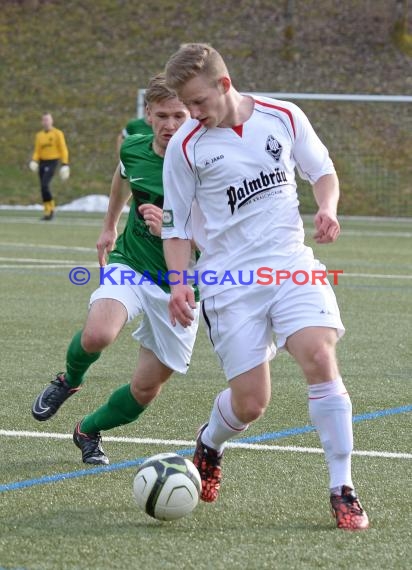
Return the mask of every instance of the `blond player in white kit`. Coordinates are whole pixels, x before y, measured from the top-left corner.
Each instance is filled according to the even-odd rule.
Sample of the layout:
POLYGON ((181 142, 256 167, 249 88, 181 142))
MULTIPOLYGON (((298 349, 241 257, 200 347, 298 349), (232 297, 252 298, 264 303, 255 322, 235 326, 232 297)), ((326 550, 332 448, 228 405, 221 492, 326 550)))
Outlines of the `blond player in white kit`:
MULTIPOLYGON (((166 66, 166 81, 190 110, 191 118, 177 132, 167 147, 163 176, 165 195, 162 237, 168 269, 183 275, 189 264, 192 237, 199 244, 201 255, 197 265, 200 277, 207 270, 222 276, 229 271, 233 277, 253 271, 254 282, 247 286, 223 278, 210 285, 199 279, 203 315, 209 331, 209 336, 229 382, 229 387, 217 396, 208 422, 199 431, 194 461, 202 477, 202 499, 211 502, 217 499, 222 474, 221 463, 225 442, 242 432, 263 414, 270 400, 271 389, 269 363, 276 350, 271 337, 275 332, 278 349, 286 349, 300 365, 308 383, 309 413, 321 440, 329 470, 331 507, 339 528, 355 530, 368 528, 368 518, 355 493, 351 475, 351 454, 353 447, 351 402, 339 372, 335 351, 336 342, 344 332, 335 296, 331 287, 318 281, 298 285, 291 279, 275 280, 263 287, 259 268, 309 273, 323 268, 304 244, 304 234, 296 189, 295 169, 312 184, 318 210, 315 219, 315 241, 321 244, 335 241, 341 232, 336 215, 339 196, 339 184, 332 161, 303 112, 293 104, 266 98, 242 95, 234 89, 226 66, 220 54, 207 44, 186 44, 172 56, 166 66)), ((172 321, 189 327, 192 322, 195 305, 192 288, 181 279, 173 286, 169 308, 172 321)))

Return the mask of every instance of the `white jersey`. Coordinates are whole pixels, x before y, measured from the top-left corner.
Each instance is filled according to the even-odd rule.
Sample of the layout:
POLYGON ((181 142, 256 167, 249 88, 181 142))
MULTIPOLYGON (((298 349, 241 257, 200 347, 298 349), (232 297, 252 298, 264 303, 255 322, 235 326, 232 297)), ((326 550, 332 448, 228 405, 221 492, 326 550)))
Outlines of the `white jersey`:
MULTIPOLYGON (((304 233, 296 188, 295 167, 301 176, 313 184, 323 175, 336 172, 327 150, 314 131, 303 111, 291 103, 257 96, 251 117, 241 126, 230 128, 205 128, 196 119, 185 122, 171 140, 167 148, 163 170, 164 206, 163 238, 194 239, 202 252, 196 267, 200 275, 209 270, 222 277, 229 270, 232 275, 247 274, 263 266, 279 269, 286 269, 293 264, 293 259, 306 249, 311 256, 311 249, 304 246, 304 233)), ((240 284, 227 281, 207 286, 199 279, 199 286, 202 298, 206 298, 227 288, 240 284)))

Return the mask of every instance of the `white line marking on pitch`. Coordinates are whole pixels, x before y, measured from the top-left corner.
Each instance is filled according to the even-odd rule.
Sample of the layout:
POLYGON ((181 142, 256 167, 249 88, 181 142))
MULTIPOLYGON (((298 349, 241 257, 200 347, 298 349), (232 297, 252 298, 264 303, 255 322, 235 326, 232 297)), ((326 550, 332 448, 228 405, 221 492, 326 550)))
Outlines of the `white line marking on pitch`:
MULTIPOLYGON (((73 267, 74 264, 70 264, 66 265, 61 263, 57 265, 55 264, 43 264, 39 265, 31 264, 17 264, 13 265, 7 264, 0 264, 0 269, 36 269, 34 270, 43 269, 47 269, 58 268, 62 269, 69 268, 73 267)), ((90 268, 94 268, 98 266, 94 265, 89 265, 82 263, 80 267, 90 268)), ((0 569, 1 570, 1 566, 0 569)))
POLYGON ((82 262, 77 263, 62 264, 64 263, 54 264, 46 264, 42 263, 41 265, 31 264, 4 264, 0 263, 0 269, 33 269, 37 270, 42 269, 58 268, 63 269, 68 269, 74 267, 79 267, 91 269, 96 269, 99 267, 97 263, 91 264, 90 262, 86 263, 82 262))
MULTIPOLYGON (((78 219, 66 219, 64 220, 60 218, 57 222, 53 222, 49 225, 55 229, 62 226, 79 227, 85 226, 90 227, 101 227, 103 220, 103 214, 101 219, 94 219, 92 218, 80 220, 78 219)), ((1 216, 1 223, 18 224, 28 224, 40 226, 39 220, 35 218, 25 218, 11 217, 1 216)))
POLYGON ((96 248, 83 247, 79 246, 70 246, 60 245, 42 244, 24 243, 10 242, 0 242, 0 246, 3 246, 19 248, 49 249, 54 250, 67 250, 74 251, 91 252, 96 253, 96 248))
MULTIPOLYGON (((323 454, 323 450, 320 448, 289 446, 283 446, 264 444, 260 444, 236 442, 230 442, 227 447, 263 451, 280 451, 319 454, 323 454)), ((195 446, 196 442, 192 440, 188 440, 126 437, 105 436, 103 441, 107 442, 130 443, 149 445, 163 445, 186 446, 191 447, 195 446)), ((18 431, 14 430, 0 430, 0 436, 13 437, 22 437, 48 439, 71 440, 72 434, 49 432, 18 431)), ((404 453, 369 450, 354 450, 353 455, 372 457, 378 457, 396 459, 412 459, 412 453, 404 453)))
POLYGON ((391 237, 410 238, 412 237, 412 233, 408 232, 386 231, 362 230, 350 230, 342 229, 341 236, 349 236, 372 237, 391 237))
MULTIPOLYGON (((99 215, 81 218, 75 217, 76 213, 72 212, 73 217, 58 217, 56 221, 50 223, 52 227, 72 226, 70 227, 94 226, 101 227, 104 215, 104 213, 94 213, 99 215)), ((390 237, 411 239, 412 233, 408 231, 384 230, 365 230, 347 229, 343 228, 342 232, 342 236, 378 237, 386 238, 390 237)), ((27 217, 23 215, 19 216, 18 214, 13 212, 13 214, 0 216, 2 224, 32 224, 40 226, 39 218, 35 217, 27 217)), ((313 226, 305 221, 305 229, 312 230, 313 226)), ((410 223, 410 219, 401 219, 402 222, 410 223)), ((390 218, 385 221, 397 221, 397 218, 390 218)), ((41 210, 36 210, 36 214, 41 215, 41 210)), ((121 218, 125 218, 128 213, 124 213, 121 218)), ((379 223, 382 223, 382 219, 379 219, 379 223)), ((369 223, 366 219, 365 223, 369 223)))
MULTIPOLYGON (((271 451, 284 451, 306 453, 323 454, 323 449, 319 448, 314 448, 290 446, 282 446, 263 444, 257 444, 239 443, 232 442, 229 446, 234 448, 238 447, 244 449, 271 451)), ((412 453, 404 453, 368 450, 355 450, 351 453, 354 455, 372 457, 374 457, 408 459, 412 459, 412 453)))
POLYGON ((4 257, 0 257, 0 261, 10 261, 19 263, 20 262, 37 264, 38 263, 44 263, 65 264, 69 264, 71 265, 81 263, 73 260, 52 259, 48 258, 49 259, 39 258, 20 258, 4 257))

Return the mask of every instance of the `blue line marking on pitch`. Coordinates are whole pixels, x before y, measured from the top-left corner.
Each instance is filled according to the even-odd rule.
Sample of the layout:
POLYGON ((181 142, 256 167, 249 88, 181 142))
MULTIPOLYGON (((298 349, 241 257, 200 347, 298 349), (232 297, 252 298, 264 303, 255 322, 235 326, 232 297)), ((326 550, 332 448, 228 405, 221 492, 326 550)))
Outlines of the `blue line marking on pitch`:
MULTIPOLYGON (((284 438, 290 436, 299 435, 315 431, 314 426, 304 426, 302 427, 290 428, 285 430, 266 433, 258 436, 254 436, 237 439, 236 441, 244 443, 254 443, 284 438)), ((373 412, 353 416, 353 423, 357 423, 362 421, 409 412, 412 411, 412 405, 408 405, 399 407, 380 410, 373 412)))
POLYGON ((412 405, 407 405, 398 407, 386 409, 368 413, 357 415, 352 418, 354 423, 371 419, 375 419, 381 417, 389 416, 398 414, 405 413, 412 411, 412 405))
MULTIPOLYGON (((0 493, 32 487, 60 481, 79 478, 84 476, 95 475, 135 467, 141 464, 145 461, 146 457, 141 457, 134 460, 125 461, 106 466, 102 466, 64 473, 59 473, 52 475, 0 485, 0 493)), ((285 438, 290 436, 299 435, 315 431, 315 428, 311 426, 303 426, 254 436, 236 439, 240 443, 254 443, 285 438)), ((356 415, 352 418, 354 423, 410 412, 412 411, 412 404, 398 407, 380 410, 368 413, 356 415)), ((184 456, 193 454, 194 448, 176 450, 177 454, 184 456)))

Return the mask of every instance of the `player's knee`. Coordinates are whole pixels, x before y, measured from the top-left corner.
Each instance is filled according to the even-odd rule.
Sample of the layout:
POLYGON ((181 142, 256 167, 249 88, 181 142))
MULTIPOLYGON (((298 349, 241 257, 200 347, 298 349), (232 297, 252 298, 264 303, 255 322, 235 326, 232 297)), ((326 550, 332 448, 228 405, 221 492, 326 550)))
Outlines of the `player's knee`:
POLYGON ((236 406, 236 416, 242 423, 248 424, 260 418, 264 413, 266 409, 266 404, 252 397, 248 397, 250 398, 246 398, 236 406))
POLYGON ((110 330, 98 329, 97 328, 89 329, 86 328, 82 334, 81 343, 84 350, 89 353, 99 352, 108 346, 113 343, 116 337, 110 330))
POLYGON ((131 386, 131 393, 137 402, 143 406, 147 405, 153 400, 157 397, 161 390, 162 384, 157 384, 149 386, 140 386, 136 381, 132 381, 131 386))
POLYGON ((313 349, 308 356, 307 363, 307 368, 316 374, 321 375, 328 375, 328 371, 336 365, 335 351, 334 346, 332 346, 328 343, 321 343, 313 348, 313 349))

